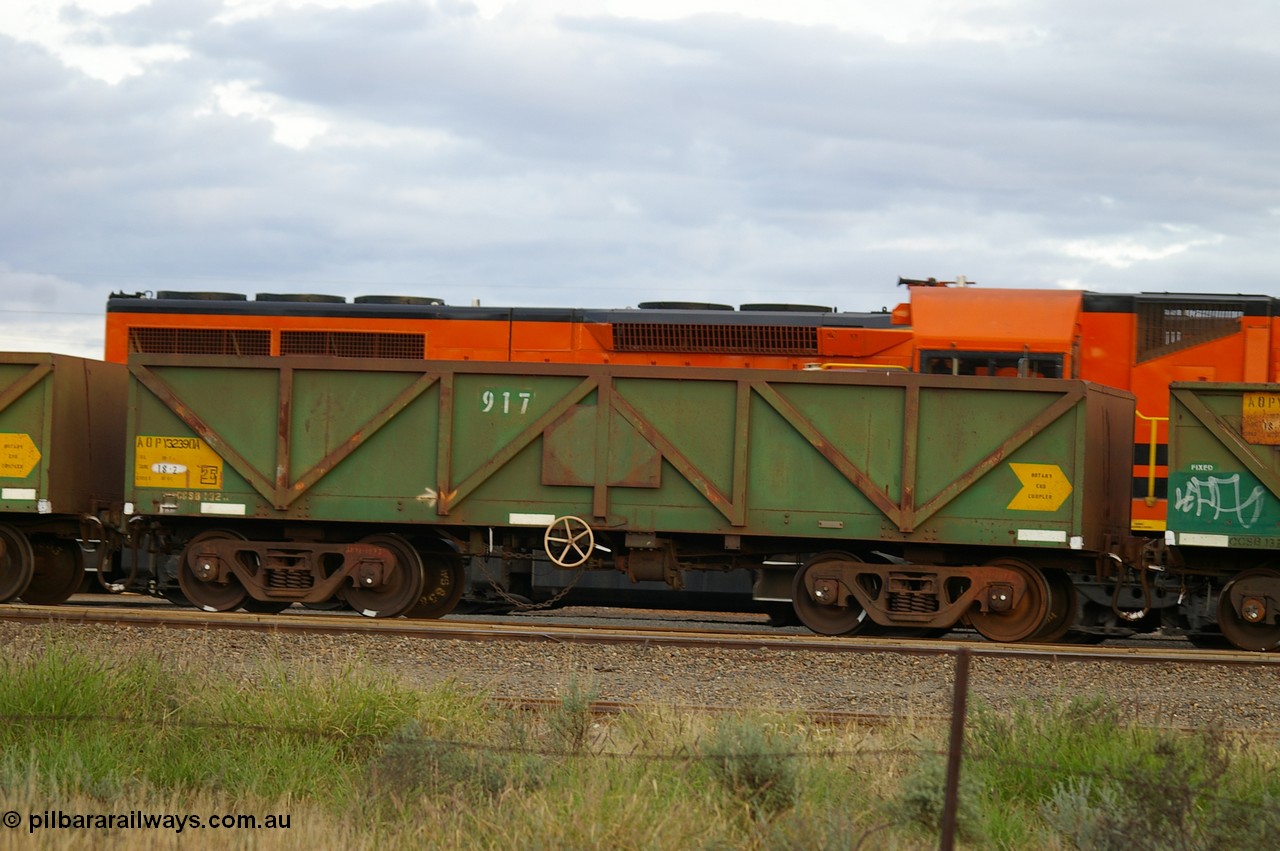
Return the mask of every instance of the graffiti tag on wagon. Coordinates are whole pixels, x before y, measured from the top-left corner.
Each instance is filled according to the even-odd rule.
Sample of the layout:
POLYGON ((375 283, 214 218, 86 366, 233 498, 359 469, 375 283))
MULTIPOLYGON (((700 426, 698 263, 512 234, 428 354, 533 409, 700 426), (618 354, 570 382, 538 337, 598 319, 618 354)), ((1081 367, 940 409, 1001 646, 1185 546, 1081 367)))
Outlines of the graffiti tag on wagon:
POLYGON ((1265 506, 1265 488, 1256 484, 1250 489, 1243 483, 1239 472, 1228 475, 1193 475, 1177 486, 1172 504, 1173 510, 1182 514, 1216 522, 1225 517, 1243 529, 1248 529, 1259 521, 1265 506))

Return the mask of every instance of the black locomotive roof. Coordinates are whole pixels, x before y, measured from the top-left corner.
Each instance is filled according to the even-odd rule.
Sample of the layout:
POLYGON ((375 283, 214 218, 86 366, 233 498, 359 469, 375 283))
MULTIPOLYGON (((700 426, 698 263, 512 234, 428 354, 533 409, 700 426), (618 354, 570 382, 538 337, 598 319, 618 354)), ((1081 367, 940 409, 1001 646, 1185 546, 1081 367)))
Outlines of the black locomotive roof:
POLYGON ((1134 294, 1120 294, 1085 292, 1083 296, 1083 310, 1087 312, 1110 313, 1132 313, 1140 305, 1160 304, 1191 308, 1199 307, 1213 310, 1231 309, 1238 310, 1245 316, 1280 316, 1280 300, 1270 296, 1246 294, 1145 292, 1134 294))
POLYGON ((108 300, 107 313, 148 313, 243 316, 354 317, 393 319, 433 319, 487 321, 518 321, 619 324, 625 323, 662 324, 857 327, 891 327, 891 314, 887 312, 837 313, 825 308, 798 310, 786 305, 776 305, 777 310, 706 308, 617 308, 603 309, 581 308, 456 306, 426 303, 345 302, 328 298, 299 296, 289 300, 272 297, 251 300, 231 293, 203 293, 195 294, 160 292, 161 298, 115 292, 108 300))

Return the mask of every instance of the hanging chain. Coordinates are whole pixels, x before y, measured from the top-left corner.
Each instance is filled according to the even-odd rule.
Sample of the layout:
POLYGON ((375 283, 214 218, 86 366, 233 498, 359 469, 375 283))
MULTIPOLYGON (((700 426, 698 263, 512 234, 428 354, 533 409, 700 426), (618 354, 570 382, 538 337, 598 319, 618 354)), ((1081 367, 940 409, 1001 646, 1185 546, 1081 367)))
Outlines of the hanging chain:
POLYGON ((552 597, 544 601, 536 603, 525 601, 513 595, 503 588, 500 582, 490 574, 484 564, 488 557, 480 559, 480 572, 500 598, 513 606, 514 610, 524 612, 544 609, 552 607, 566 596, 576 585, 586 570, 590 560, 585 561, 577 568, 571 581, 552 597))

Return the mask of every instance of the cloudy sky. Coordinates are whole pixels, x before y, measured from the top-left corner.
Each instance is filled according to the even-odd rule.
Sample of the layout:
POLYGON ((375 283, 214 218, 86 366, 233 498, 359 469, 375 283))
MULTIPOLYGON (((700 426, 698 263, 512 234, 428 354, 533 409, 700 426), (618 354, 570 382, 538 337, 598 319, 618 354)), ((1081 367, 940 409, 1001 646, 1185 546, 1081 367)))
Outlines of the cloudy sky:
POLYGON ((1074 287, 1105 291, 1280 292, 1280 4, 1273 0, 895 0, 152 0, 5 0, 0 23, 0 331, 4 348, 100 355, 103 305, 109 292, 165 289, 429 295, 460 303, 617 307, 649 300, 792 301, 871 311, 903 300, 897 277, 964 276, 990 287, 1074 287))

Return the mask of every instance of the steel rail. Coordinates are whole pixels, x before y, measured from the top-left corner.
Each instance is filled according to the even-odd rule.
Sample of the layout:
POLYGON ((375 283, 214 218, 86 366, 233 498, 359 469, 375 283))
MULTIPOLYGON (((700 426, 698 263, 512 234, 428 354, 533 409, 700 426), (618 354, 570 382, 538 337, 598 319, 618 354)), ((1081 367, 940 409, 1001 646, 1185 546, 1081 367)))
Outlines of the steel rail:
POLYGON ((352 615, 286 613, 271 615, 174 610, 154 611, 100 607, 23 605, 19 603, 0 606, 0 621, 35 624, 104 625, 193 629, 219 629, 287 633, 386 635, 442 640, 547 642, 841 653, 887 653, 923 656, 953 656, 964 650, 978 658, 1081 662, 1112 661, 1130 664, 1204 664, 1257 667, 1280 666, 1280 655, 1227 650, 1149 648, 1031 644, 999 644, 936 639, 917 640, 888 637, 829 637, 813 635, 775 635, 717 630, 689 630, 654 627, 624 627, 497 624, 463 620, 367 619, 352 615))

